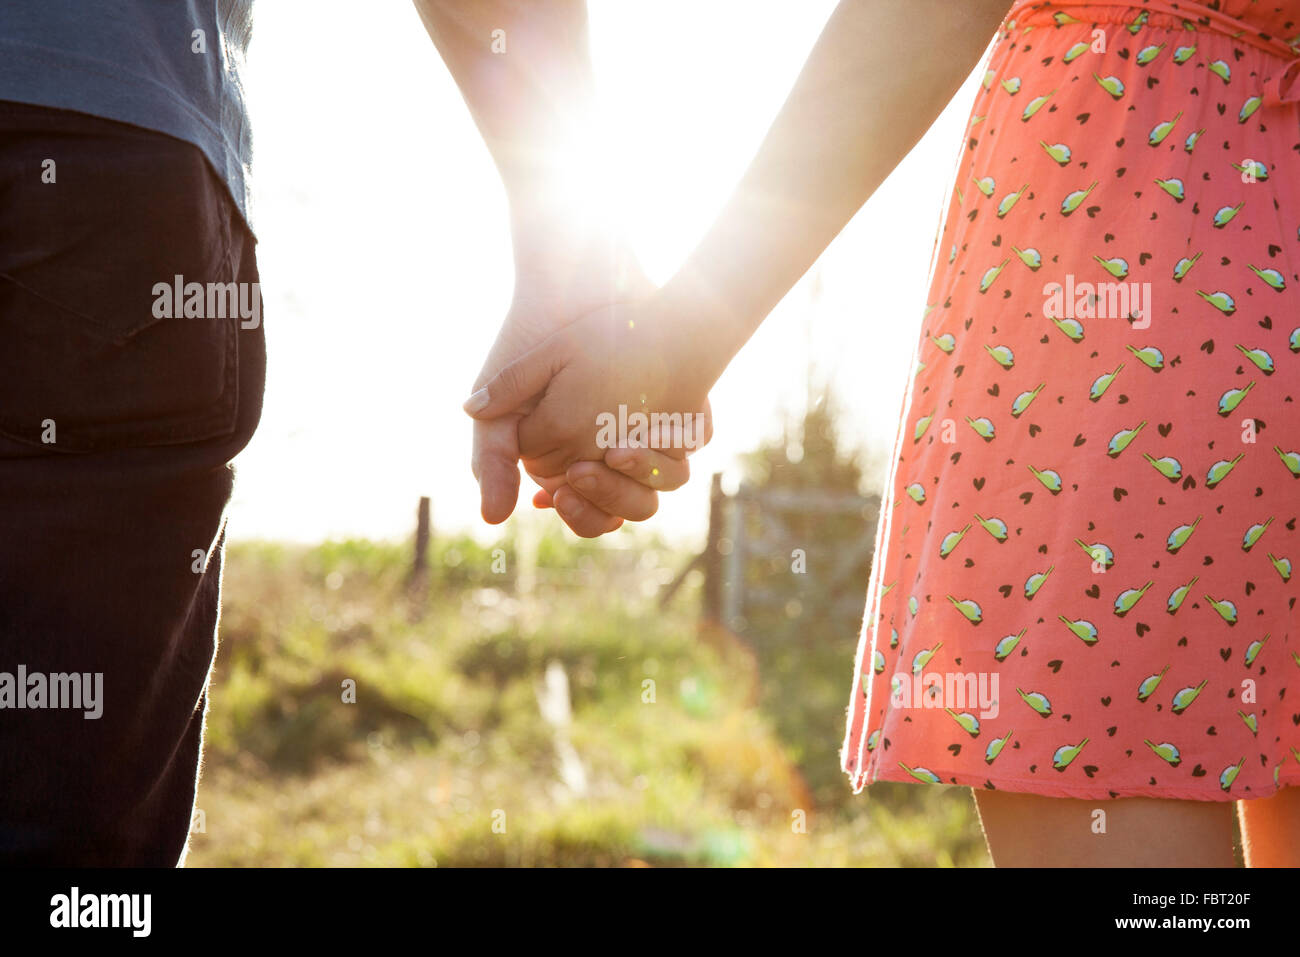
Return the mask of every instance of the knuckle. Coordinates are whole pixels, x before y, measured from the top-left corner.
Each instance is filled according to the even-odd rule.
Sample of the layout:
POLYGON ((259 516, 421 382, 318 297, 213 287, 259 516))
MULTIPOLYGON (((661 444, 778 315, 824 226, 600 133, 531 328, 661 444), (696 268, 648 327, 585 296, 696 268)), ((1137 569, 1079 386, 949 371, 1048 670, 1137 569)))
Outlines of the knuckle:
POLYGON ((666 490, 675 490, 685 484, 689 480, 690 472, 689 465, 684 461, 660 470, 658 486, 666 490))
POLYGON ((645 521, 652 517, 656 514, 658 506, 658 496, 656 492, 651 492, 650 496, 640 503, 640 507, 635 507, 629 511, 632 513, 627 516, 631 521, 645 521))
POLYGON ((522 383, 522 378, 516 365, 512 363, 503 368, 498 374, 497 378, 498 386, 498 392, 512 397, 517 397, 522 383))

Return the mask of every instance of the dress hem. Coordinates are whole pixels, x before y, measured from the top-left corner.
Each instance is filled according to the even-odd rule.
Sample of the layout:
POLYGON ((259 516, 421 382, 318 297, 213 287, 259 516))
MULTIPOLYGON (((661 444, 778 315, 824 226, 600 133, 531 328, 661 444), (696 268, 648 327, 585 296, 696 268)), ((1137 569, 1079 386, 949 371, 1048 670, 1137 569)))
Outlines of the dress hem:
POLYGON ((1215 802, 1224 802, 1272 797, 1290 786, 1300 786, 1300 774, 1291 778, 1282 777, 1274 788, 1266 792, 1233 793, 1224 791, 1216 786, 1195 788, 1159 786, 1081 787, 1044 784, 1041 779, 1020 779, 986 776, 974 781, 971 775, 944 771, 933 772, 945 779, 937 785, 921 781, 902 771, 877 774, 873 776, 849 774, 854 794, 859 794, 867 787, 876 782, 888 782, 935 786, 960 786, 982 791, 993 790, 1015 793, 1026 793, 1046 797, 1057 797, 1090 800, 1109 800, 1118 798, 1137 797, 1215 802))

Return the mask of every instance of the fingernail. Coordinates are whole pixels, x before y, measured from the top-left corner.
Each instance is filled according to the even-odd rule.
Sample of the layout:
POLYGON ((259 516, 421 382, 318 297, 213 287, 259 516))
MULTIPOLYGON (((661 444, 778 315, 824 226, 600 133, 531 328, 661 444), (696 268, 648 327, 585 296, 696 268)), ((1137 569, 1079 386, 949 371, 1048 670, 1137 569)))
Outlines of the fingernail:
POLYGON ((585 476, 578 479, 573 483, 575 487, 584 491, 591 491, 595 490, 597 483, 596 479, 591 476, 585 476))
POLYGON ((464 411, 471 415, 485 408, 489 402, 489 396, 487 388, 483 388, 475 392, 467 399, 463 405, 464 411))

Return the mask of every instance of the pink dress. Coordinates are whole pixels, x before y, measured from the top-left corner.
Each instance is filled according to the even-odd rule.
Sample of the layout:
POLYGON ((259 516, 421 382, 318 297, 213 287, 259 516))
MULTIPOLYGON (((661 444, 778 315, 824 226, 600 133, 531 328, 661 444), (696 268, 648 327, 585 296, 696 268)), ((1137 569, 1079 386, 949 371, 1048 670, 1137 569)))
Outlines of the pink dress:
POLYGON ((1206 800, 1265 797, 1300 781, 1300 637, 1296 607, 1300 540, 1300 0, 1109 4, 1059 1, 1022 3, 1007 13, 975 104, 935 262, 914 380, 905 402, 879 532, 841 759, 856 791, 877 780, 949 784, 1088 800, 1130 796, 1206 800))

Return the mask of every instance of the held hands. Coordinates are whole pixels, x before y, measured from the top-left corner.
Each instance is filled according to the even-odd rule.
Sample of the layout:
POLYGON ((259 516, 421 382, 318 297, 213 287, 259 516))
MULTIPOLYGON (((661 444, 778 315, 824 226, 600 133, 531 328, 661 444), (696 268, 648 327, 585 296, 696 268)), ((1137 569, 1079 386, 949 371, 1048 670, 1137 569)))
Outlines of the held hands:
MULTIPOLYGON (((622 245, 592 231, 568 242, 531 243, 517 241, 515 290, 511 307, 474 387, 485 384, 496 372, 546 339, 552 332, 586 312, 615 299, 646 295, 652 287, 622 245)), ((482 515, 493 525, 507 520, 516 505, 519 489, 517 415, 474 422, 472 468, 480 487, 482 515)), ((604 509, 593 506, 572 509, 574 521, 560 512, 577 534, 591 538, 620 527, 623 518, 653 514, 657 507, 656 493, 597 463, 588 479, 596 484, 604 509)), ((550 504, 550 493, 560 494, 561 501, 581 498, 570 488, 562 492, 566 479, 562 476, 536 479, 549 490, 544 505, 550 504)))
MULTIPOLYGON (((657 492, 674 490, 685 484, 690 474, 688 461, 678 453, 645 447, 614 447, 607 452, 603 461, 580 461, 569 467, 562 477, 549 479, 529 474, 541 487, 533 497, 534 505, 541 508, 553 506, 569 527, 582 537, 596 537, 621 526, 621 519, 640 521, 650 518, 657 509, 657 492), (602 527, 608 516, 617 516, 612 527, 602 527)), ((700 414, 700 427, 693 431, 694 449, 706 444, 712 435, 711 411, 707 399, 700 414)), ((508 415, 505 420, 517 421, 519 415, 508 415)))
MULTIPOLYGON (((605 305, 554 331, 529 352, 502 367, 464 405, 479 425, 517 428, 518 451, 528 472, 543 487, 533 501, 542 506, 552 503, 579 535, 593 526, 591 511, 636 500, 628 486, 614 482, 638 483, 642 489, 668 490, 684 483, 689 473, 684 456, 708 441, 711 431, 706 393, 714 377, 707 363, 692 355, 692 343, 677 311, 658 292, 642 299, 605 305)), ((644 498, 632 509, 623 508, 622 516, 638 520, 654 513, 644 498)))

